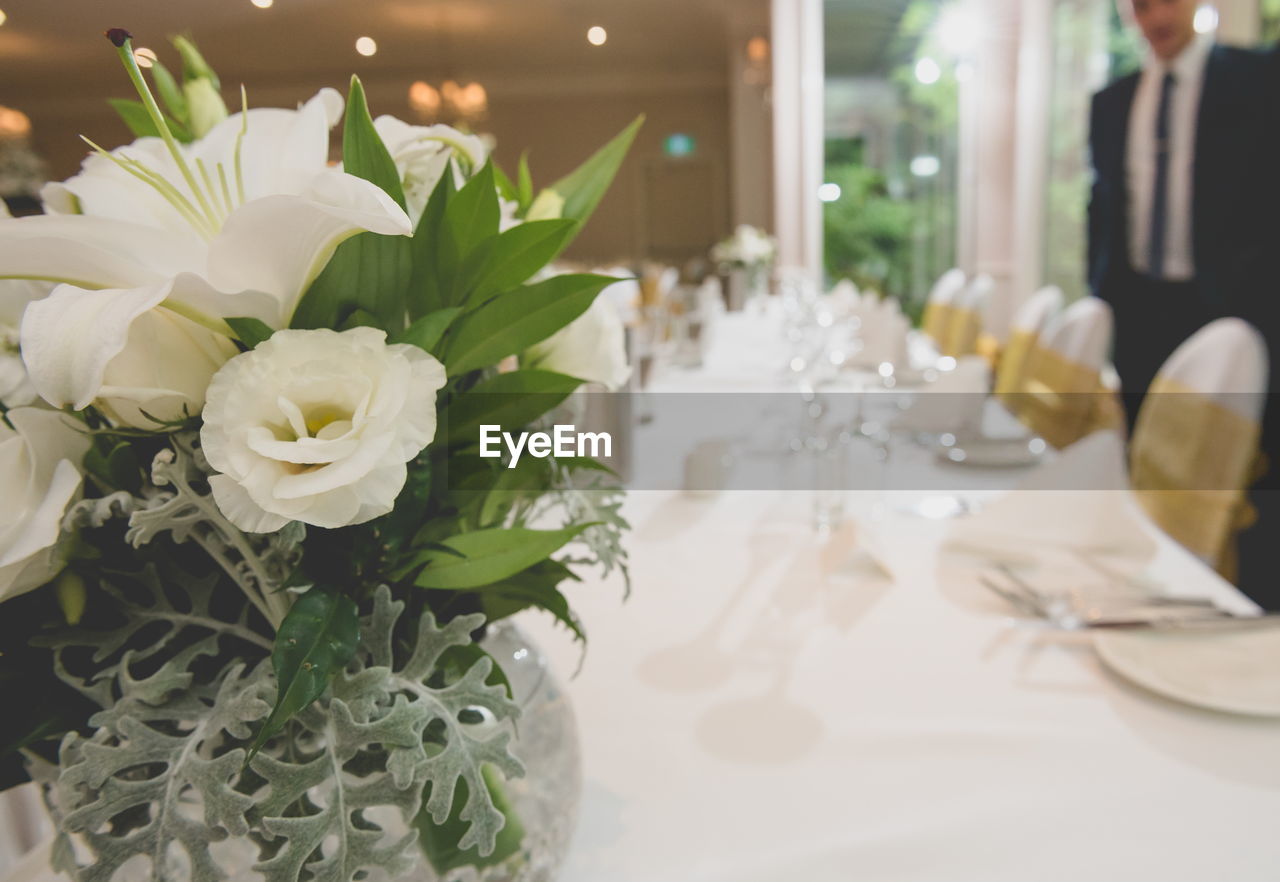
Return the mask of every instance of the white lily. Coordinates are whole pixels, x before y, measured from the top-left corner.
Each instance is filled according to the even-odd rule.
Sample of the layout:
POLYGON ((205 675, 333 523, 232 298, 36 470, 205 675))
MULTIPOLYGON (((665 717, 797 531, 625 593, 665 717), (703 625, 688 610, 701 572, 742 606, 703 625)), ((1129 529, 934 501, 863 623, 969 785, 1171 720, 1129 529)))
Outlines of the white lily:
MULTIPOLYGON (((45 189, 46 216, 0 220, 0 278, 25 278, 71 285, 46 302, 30 307, 22 328, 23 353, 35 385, 55 403, 82 403, 96 399, 104 366, 127 348, 133 326, 154 308, 182 316, 216 334, 231 335, 224 318, 249 316, 276 328, 286 327, 298 302, 342 241, 365 230, 387 235, 411 235, 407 214, 376 185, 328 165, 329 130, 341 117, 343 102, 338 92, 326 88, 297 110, 255 109, 229 117, 196 142, 183 146, 169 139, 143 138, 126 147, 90 156, 77 176, 45 189), (67 334, 67 326, 84 326, 84 336, 67 334)), ((157 345, 176 353, 176 338, 157 345)), ((166 319, 151 326, 173 330, 175 324, 166 319)), ((226 348, 201 341, 200 350, 226 348)))

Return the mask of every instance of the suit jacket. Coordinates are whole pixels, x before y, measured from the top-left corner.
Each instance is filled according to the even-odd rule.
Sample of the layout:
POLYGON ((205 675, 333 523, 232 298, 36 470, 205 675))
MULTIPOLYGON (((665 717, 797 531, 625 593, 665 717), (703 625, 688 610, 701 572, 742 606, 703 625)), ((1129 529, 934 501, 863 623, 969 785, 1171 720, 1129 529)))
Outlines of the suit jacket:
MULTIPOLYGON (((1259 296, 1273 301, 1280 285, 1280 56, 1215 45, 1207 60, 1196 128, 1192 192, 1192 246, 1198 290, 1219 316, 1254 312, 1259 296)), ((1129 117, 1140 74, 1135 73, 1116 81, 1093 97, 1089 145, 1095 174, 1089 209, 1088 248, 1088 279, 1093 293, 1116 305, 1123 298, 1124 278, 1131 271, 1128 248, 1128 194, 1126 164, 1129 117)), ((1266 305, 1271 310, 1280 310, 1280 299, 1266 305)))

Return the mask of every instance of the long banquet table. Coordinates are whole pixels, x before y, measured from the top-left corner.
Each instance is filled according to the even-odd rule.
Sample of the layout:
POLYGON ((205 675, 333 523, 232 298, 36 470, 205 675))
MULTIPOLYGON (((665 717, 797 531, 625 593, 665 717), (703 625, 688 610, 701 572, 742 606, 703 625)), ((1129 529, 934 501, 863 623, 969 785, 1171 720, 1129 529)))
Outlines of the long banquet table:
MULTIPOLYGON (((925 490, 847 492, 848 523, 831 533, 814 532, 810 492, 631 493, 633 592, 624 604, 620 579, 572 586, 570 598, 588 629, 590 644, 581 674, 566 683, 580 720, 585 782, 576 838, 561 882, 816 882, 940 880, 1273 880, 1280 877, 1280 720, 1235 716, 1179 704, 1131 684, 1103 667, 1086 634, 1058 632, 1014 621, 1000 601, 977 590, 943 543, 956 521, 920 518, 911 505, 936 494, 925 490)), ((704 368, 660 379, 665 389, 746 389, 780 362, 763 318, 730 315, 704 368)), ((1145 574, 1174 591, 1214 598, 1223 607, 1247 613, 1252 602, 1155 529, 1145 524, 1158 549, 1145 574)), ((526 613, 522 623, 548 650, 552 666, 565 678, 578 667, 579 649, 543 618, 526 613)), ((1013 468, 986 485, 1010 487, 1021 475, 1013 468)))

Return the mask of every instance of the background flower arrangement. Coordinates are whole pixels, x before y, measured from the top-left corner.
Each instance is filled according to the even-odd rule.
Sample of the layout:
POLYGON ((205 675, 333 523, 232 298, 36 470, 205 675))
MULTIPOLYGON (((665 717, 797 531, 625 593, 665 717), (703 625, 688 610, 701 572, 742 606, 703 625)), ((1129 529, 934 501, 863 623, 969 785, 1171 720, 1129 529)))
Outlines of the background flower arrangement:
POLYGON ((256 109, 228 115, 216 76, 188 40, 174 41, 184 61, 181 82, 158 63, 152 69, 157 102, 136 65, 127 32, 109 31, 142 101, 115 103, 139 140, 111 152, 97 146, 78 176, 45 189, 45 216, 0 221, 0 300, 21 330, 3 340, 4 418, 0 425, 0 664, 0 784, 39 780, 59 829, 54 865, 85 880, 107 880, 126 863, 158 878, 214 880, 251 867, 272 882, 405 874, 424 852, 437 871, 509 855, 503 778, 522 773, 505 725, 487 738, 470 724, 517 717, 505 676, 473 639, 486 624, 536 606, 584 638, 559 586, 584 565, 626 569, 618 494, 604 465, 588 459, 521 459, 517 468, 475 455, 481 423, 512 430, 538 422, 584 382, 626 378, 592 303, 613 277, 545 271, 594 210, 631 144, 639 119, 567 177, 536 194, 525 161, 513 181, 487 159, 482 141, 452 129, 371 118, 357 78, 346 99, 327 89, 296 110, 256 109), (343 119, 343 166, 328 166, 329 129, 343 119))

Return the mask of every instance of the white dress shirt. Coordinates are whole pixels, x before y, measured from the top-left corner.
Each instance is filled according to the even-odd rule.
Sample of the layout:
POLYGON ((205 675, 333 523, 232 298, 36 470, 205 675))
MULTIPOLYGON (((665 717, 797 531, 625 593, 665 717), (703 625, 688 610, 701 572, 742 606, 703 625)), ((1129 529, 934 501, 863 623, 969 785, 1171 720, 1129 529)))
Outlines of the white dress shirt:
POLYGON ((1170 71, 1174 76, 1169 112, 1170 144, 1164 256, 1162 278, 1174 281, 1188 280, 1195 276, 1192 242, 1193 167, 1199 106, 1206 64, 1212 44, 1211 38, 1197 35, 1174 60, 1166 62, 1149 53, 1138 83, 1131 110, 1128 133, 1126 167, 1129 200, 1128 241, 1132 267, 1147 274, 1151 231, 1151 221, 1156 171, 1156 126, 1164 74, 1170 71))

